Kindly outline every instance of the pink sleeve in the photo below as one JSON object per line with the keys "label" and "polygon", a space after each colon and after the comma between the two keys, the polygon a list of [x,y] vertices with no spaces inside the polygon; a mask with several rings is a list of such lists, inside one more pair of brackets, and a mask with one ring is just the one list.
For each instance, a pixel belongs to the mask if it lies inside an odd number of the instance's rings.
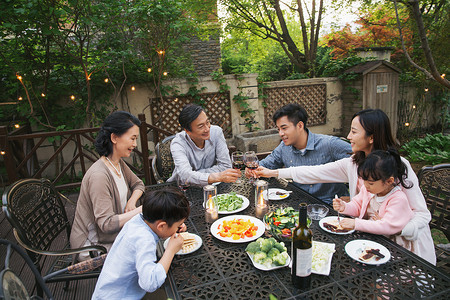
{"label": "pink sleeve", "polygon": [[384,210],[384,214],[383,216],[380,208],[380,216],[382,215],[382,219],[374,221],[373,220],[355,219],[355,229],[361,231],[376,234],[389,235],[396,234],[400,233],[405,226],[409,221],[412,218],[413,214],[409,206],[408,201],[405,194],[397,192],[392,198],[386,200],[387,202]]}

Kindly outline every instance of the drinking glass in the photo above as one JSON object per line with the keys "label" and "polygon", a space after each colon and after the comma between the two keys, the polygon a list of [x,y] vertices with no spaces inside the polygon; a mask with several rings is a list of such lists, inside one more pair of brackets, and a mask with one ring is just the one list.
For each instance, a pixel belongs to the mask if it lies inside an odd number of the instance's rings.
{"label": "drinking glass", "polygon": [[[259,162],[258,157],[257,157],[255,152],[253,151],[247,151],[246,153],[245,151],[244,158],[245,166],[251,170],[254,170],[258,168],[259,164]],[[254,177],[252,176],[249,181],[252,183],[254,183]]]}
{"label": "drinking glass", "polygon": [[[240,171],[244,169],[245,168],[244,161],[244,156],[243,152],[239,151],[237,151],[232,153],[232,164],[233,168]],[[241,183],[241,179],[239,177],[236,181],[236,183]]]}
{"label": "drinking glass", "polygon": [[[184,181],[180,178],[182,177],[178,177],[177,179],[177,183],[179,188],[187,198],[186,192],[190,186],[190,184],[188,180]],[[189,205],[192,206],[192,203],[189,199]]]}

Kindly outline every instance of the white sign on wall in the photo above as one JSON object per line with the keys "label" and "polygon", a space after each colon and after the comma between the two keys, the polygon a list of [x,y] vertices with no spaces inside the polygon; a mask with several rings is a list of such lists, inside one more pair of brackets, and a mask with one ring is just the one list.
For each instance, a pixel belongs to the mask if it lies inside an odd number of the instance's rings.
{"label": "white sign on wall", "polygon": [[387,93],[388,89],[388,85],[377,85],[377,93]]}

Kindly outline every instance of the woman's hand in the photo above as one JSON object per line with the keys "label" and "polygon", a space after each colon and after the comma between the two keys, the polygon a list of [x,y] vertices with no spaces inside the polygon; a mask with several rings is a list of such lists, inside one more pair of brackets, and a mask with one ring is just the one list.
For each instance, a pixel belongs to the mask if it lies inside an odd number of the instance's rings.
{"label": "woman's hand", "polygon": [[128,212],[133,210],[136,209],[136,202],[132,203],[132,201],[128,201],[125,208],[125,212]]}
{"label": "woman's hand", "polygon": [[336,199],[333,199],[333,209],[339,212],[343,212],[345,209],[345,203],[342,199],[338,198],[334,198]]}
{"label": "woman's hand", "polygon": [[264,177],[268,178],[273,177],[278,177],[278,170],[271,170],[261,166],[260,166],[255,170],[253,172],[254,176],[259,177]]}
{"label": "woman's hand", "polygon": [[348,218],[344,218],[340,221],[340,225],[343,229],[352,230],[355,228],[355,220],[353,219]]}

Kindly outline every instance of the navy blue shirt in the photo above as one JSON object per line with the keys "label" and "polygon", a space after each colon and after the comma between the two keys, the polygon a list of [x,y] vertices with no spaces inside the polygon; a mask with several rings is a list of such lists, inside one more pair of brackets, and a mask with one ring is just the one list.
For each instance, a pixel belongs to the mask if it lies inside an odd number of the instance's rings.
{"label": "navy blue shirt", "polygon": [[[306,149],[301,150],[297,149],[293,146],[286,146],[283,141],[267,157],[260,161],[260,165],[269,169],[273,169],[286,168],[294,166],[311,165],[319,165],[349,157],[352,150],[350,144],[337,137],[333,136],[311,133],[307,128],[308,137]],[[331,183],[305,184],[293,183],[296,185],[316,197],[327,203],[331,204],[335,195],[342,196],[349,196],[348,187],[343,183]]]}

